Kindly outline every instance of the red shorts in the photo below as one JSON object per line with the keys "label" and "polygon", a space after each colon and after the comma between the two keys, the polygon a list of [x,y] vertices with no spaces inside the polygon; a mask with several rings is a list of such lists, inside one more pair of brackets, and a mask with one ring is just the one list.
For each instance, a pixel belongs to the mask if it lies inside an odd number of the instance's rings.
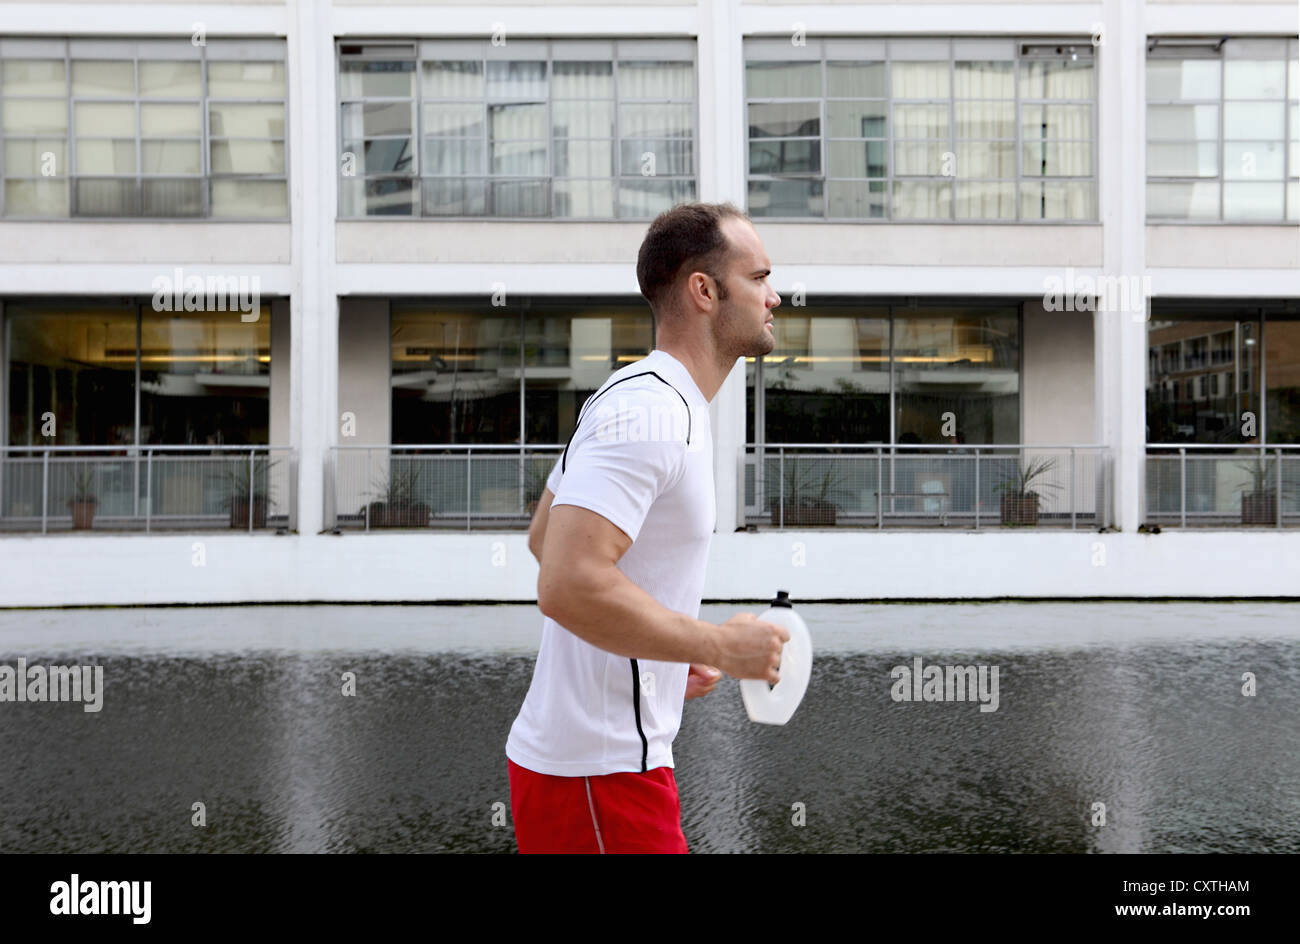
{"label": "red shorts", "polygon": [[687,844],[680,825],[680,806],[673,768],[662,766],[643,773],[631,772],[594,776],[552,776],[526,769],[507,759],[513,820],[519,853],[688,853]]}

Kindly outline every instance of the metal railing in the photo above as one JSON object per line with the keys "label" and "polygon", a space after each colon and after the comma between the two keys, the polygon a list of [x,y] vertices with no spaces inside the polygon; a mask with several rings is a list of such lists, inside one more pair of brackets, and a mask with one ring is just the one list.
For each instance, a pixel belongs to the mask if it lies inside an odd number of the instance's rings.
{"label": "metal railing", "polygon": [[1292,527],[1300,525],[1300,445],[1148,444],[1145,467],[1145,522],[1166,526],[1195,527]]}
{"label": "metal railing", "polygon": [[327,475],[326,528],[369,530],[387,528],[526,529],[536,501],[564,445],[540,444],[471,445],[425,444],[421,445],[343,445],[331,447]]}
{"label": "metal railing", "polygon": [[291,447],[236,445],[121,445],[113,446],[0,446],[0,530],[49,532],[67,530],[126,531],[185,530],[227,528],[243,530],[296,529],[297,455]]}
{"label": "metal railing", "polygon": [[[868,445],[779,443],[742,447],[742,513],[746,524],[785,527],[831,526],[844,527],[962,527],[979,529],[1006,525],[1069,528],[1096,528],[1110,525],[1112,467],[1108,449],[1097,445]],[[1037,471],[1030,481],[1023,480],[1033,469]]]}

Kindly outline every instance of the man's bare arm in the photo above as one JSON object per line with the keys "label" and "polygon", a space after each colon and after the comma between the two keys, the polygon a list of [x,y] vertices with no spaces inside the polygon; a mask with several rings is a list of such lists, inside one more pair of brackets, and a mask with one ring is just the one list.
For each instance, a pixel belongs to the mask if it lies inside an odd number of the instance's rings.
{"label": "man's bare arm", "polygon": [[623,574],[615,565],[632,544],[630,537],[602,516],[579,506],[561,505],[547,510],[538,586],[538,604],[544,614],[594,646],[624,657],[670,662],[711,664],[738,678],[763,678],[775,684],[782,643],[789,639],[788,631],[771,623],[760,622],[750,613],[741,613],[719,626],[667,609]]}
{"label": "man's bare arm", "polygon": [[549,514],[549,510],[555,495],[546,487],[539,498],[529,529],[528,545],[535,558],[540,562]]}

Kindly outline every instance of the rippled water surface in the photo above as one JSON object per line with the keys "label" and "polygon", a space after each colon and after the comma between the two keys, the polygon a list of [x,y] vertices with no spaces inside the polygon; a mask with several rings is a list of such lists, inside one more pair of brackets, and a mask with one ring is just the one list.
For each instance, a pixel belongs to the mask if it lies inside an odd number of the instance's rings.
{"label": "rippled water surface", "polygon": [[[748,723],[735,680],[725,679],[709,697],[688,703],[675,750],[685,835],[693,851],[1300,852],[1300,607],[1284,604],[1116,604],[812,605],[801,608],[817,650],[809,693],[790,724],[781,728]],[[0,611],[0,663],[104,665],[103,709],[89,714],[77,703],[0,703],[0,851],[257,852],[514,851],[503,743],[530,679],[542,619],[533,606],[419,607],[325,607]],[[985,664],[999,667],[999,709],[981,713],[977,702],[894,702],[890,670],[919,657],[927,664]],[[702,618],[720,622],[741,608],[730,606],[705,606]],[[205,804],[206,827],[191,825],[195,802]],[[355,673],[356,697],[341,694],[346,672]],[[1257,695],[1241,694],[1246,671],[1256,676]],[[1105,803],[1105,826],[1092,825],[1097,803]]]}

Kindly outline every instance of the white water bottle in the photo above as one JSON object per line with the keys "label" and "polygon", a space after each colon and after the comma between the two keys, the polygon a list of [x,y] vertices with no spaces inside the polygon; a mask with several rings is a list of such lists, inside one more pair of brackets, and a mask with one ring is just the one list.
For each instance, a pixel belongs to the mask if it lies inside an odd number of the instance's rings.
{"label": "white water bottle", "polygon": [[780,625],[790,633],[790,638],[783,646],[779,669],[779,681],[774,687],[762,679],[741,679],[740,684],[742,696],[750,721],[781,726],[787,723],[804,697],[811,675],[812,647],[809,633],[805,625],[790,603],[787,591],[779,590],[769,609],[758,616],[759,620]]}

